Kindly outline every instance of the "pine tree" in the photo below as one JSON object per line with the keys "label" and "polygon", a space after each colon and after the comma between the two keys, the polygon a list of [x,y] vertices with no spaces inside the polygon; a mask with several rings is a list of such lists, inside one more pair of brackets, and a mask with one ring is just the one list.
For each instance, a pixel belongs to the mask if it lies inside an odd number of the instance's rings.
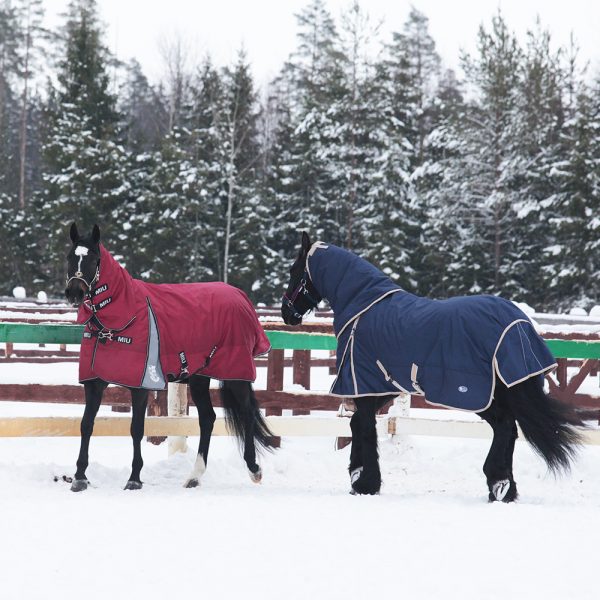
{"label": "pine tree", "polygon": [[343,81],[340,66],[341,57],[338,48],[338,34],[333,20],[321,0],[315,0],[297,15],[298,27],[298,47],[288,60],[280,77],[279,86],[288,93],[287,106],[290,122],[293,126],[292,145],[289,149],[289,160],[287,166],[288,178],[295,182],[282,203],[279,214],[283,225],[288,231],[283,235],[288,240],[293,240],[293,246],[285,249],[288,254],[297,246],[300,230],[306,230],[316,239],[325,239],[333,243],[343,244],[345,239],[344,230],[344,220],[338,203],[334,197],[335,182],[332,178],[331,152],[335,150],[338,116],[333,108],[341,97],[340,85]]}
{"label": "pine tree", "polygon": [[58,289],[63,267],[66,231],[69,222],[78,221],[84,229],[97,222],[102,227],[104,239],[110,240],[118,225],[114,220],[122,203],[128,199],[130,190],[127,178],[129,157],[117,138],[116,125],[120,118],[116,110],[116,98],[109,90],[108,63],[111,57],[102,42],[102,34],[97,15],[95,0],[75,0],[70,3],[64,35],[65,44],[63,57],[59,65],[57,90],[51,90],[48,115],[51,125],[44,146],[45,169],[44,178],[46,187],[36,200],[47,224],[48,262],[46,274],[52,284]]}
{"label": "pine tree", "polygon": [[546,287],[545,304],[550,307],[567,310],[576,304],[588,309],[596,303],[600,286],[597,281],[599,250],[597,231],[597,217],[600,205],[600,97],[578,76],[573,104],[567,112],[566,119],[559,142],[562,151],[549,166],[548,177],[553,185],[552,193],[545,202],[545,218],[548,224],[548,240],[550,245],[545,248],[546,262],[544,272]]}
{"label": "pine tree", "polygon": [[515,104],[515,92],[519,83],[519,71],[522,54],[515,37],[509,30],[501,14],[493,18],[490,33],[482,26],[479,32],[478,55],[474,57],[466,56],[462,60],[468,84],[478,94],[463,108],[457,105],[458,112],[439,126],[432,141],[432,152],[441,158],[426,166],[428,175],[439,171],[439,188],[430,191],[427,201],[430,222],[426,228],[427,264],[435,264],[435,248],[440,247],[439,267],[443,266],[441,281],[430,283],[431,289],[450,294],[492,292],[500,291],[503,285],[502,272],[507,247],[511,239],[510,230],[514,217],[510,204],[512,198],[504,180],[504,168],[511,139],[507,132]]}
{"label": "pine tree", "polygon": [[125,137],[125,144],[128,150],[139,153],[157,150],[168,129],[168,109],[164,104],[160,94],[151,86],[143,72],[140,63],[133,59],[126,67],[126,78],[120,93],[119,111],[124,121],[122,127]]}

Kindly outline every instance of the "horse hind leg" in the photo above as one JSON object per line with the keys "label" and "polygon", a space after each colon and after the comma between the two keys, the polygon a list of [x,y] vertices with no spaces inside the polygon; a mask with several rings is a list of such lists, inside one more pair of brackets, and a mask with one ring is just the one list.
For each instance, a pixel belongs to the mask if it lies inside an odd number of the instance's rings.
{"label": "horse hind leg", "polygon": [[489,492],[488,496],[489,502],[500,501],[507,503],[516,500],[518,496],[517,485],[514,480],[512,466],[514,449],[517,436],[517,429],[515,420],[513,415],[503,407],[494,399],[491,406],[480,416],[490,424],[493,430],[493,437],[491,446],[483,467]]}
{"label": "horse hind leg", "polygon": [[210,396],[209,385],[210,387],[210,378],[201,376],[192,376],[189,380],[189,385],[193,402],[196,406],[198,413],[200,435],[198,452],[194,466],[188,478],[184,483],[184,487],[191,488],[199,486],[207,465],[210,442],[216,416]]}
{"label": "horse hind leg", "polygon": [[271,433],[259,410],[257,402],[251,385],[248,381],[234,380],[224,381],[221,387],[221,398],[229,428],[238,437],[251,480],[256,483],[260,483],[262,479],[262,471],[256,460],[256,448],[255,443],[259,442],[263,447],[268,447]]}

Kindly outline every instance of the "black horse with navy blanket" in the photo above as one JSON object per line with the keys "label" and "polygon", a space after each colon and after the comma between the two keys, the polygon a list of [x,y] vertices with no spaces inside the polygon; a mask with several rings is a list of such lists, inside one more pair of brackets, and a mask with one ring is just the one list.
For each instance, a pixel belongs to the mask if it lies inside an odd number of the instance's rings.
{"label": "black horse with navy blanket", "polygon": [[406,292],[370,263],[349,251],[321,242],[311,244],[307,235],[303,233],[300,253],[291,270],[291,279],[282,303],[282,315],[286,324],[299,325],[303,315],[325,297],[334,311],[334,329],[338,340],[337,375],[331,389],[332,394],[354,399],[357,409],[351,420],[353,439],[350,469],[353,490],[358,493],[378,493],[381,482],[376,445],[375,412],[391,397],[403,392],[424,395],[428,403],[477,412],[495,430],[492,446],[484,465],[491,500],[513,501],[518,495],[512,471],[512,458],[517,432],[515,420],[519,422],[525,436],[553,471],[568,467],[579,440],[574,426],[582,423],[570,408],[545,394],[543,390],[543,375],[556,367],[555,359],[527,316],[512,302],[496,296],[473,296],[439,300],[422,298]]}

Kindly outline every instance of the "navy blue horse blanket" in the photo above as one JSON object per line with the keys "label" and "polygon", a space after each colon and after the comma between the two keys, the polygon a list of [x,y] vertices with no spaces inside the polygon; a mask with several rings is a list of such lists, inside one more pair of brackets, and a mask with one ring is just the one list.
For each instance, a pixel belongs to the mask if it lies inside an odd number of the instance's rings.
{"label": "navy blue horse blanket", "polygon": [[406,292],[370,263],[354,254],[338,247],[317,242],[312,246],[307,259],[307,273],[319,294],[328,299],[334,313],[334,329],[338,340],[337,375],[331,389],[332,394],[347,397],[396,395],[400,392],[423,395],[430,404],[479,412],[486,409],[492,401],[497,377],[509,388],[529,378],[542,375],[556,367],[555,359],[527,316],[512,302],[496,296],[471,296],[440,300],[422,298]]}

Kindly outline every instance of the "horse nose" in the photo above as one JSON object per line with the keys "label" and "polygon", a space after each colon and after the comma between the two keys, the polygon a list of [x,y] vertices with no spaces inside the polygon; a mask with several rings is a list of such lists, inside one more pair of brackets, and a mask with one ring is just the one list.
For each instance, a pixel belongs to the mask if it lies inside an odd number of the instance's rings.
{"label": "horse nose", "polygon": [[74,282],[72,280],[67,286],[65,290],[65,295],[67,299],[71,304],[78,305],[82,303],[84,295],[84,292],[82,287],[78,281]]}

